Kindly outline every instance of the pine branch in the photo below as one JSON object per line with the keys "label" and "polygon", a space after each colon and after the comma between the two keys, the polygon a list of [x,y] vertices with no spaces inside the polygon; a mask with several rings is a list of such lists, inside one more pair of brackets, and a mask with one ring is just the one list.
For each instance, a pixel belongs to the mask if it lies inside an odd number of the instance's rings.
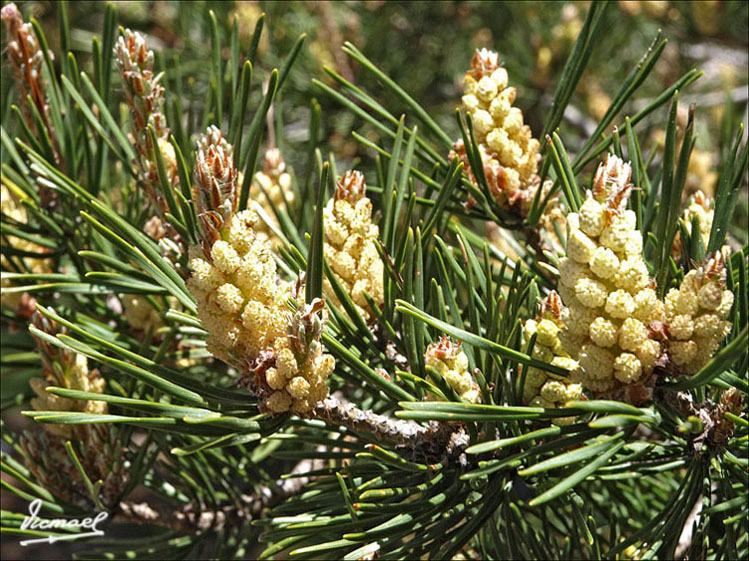
{"label": "pine branch", "polygon": [[315,414],[331,424],[337,426],[342,425],[358,433],[365,433],[376,440],[387,439],[409,450],[416,457],[429,459],[435,461],[444,454],[451,455],[462,450],[468,444],[468,436],[459,424],[431,421],[424,425],[410,420],[396,419],[367,410],[363,410],[343,398],[330,397],[317,404]]}
{"label": "pine branch", "polygon": [[[40,499],[48,516],[79,515],[70,497],[110,508],[116,521],[138,523],[131,540],[102,540],[84,557],[239,558],[450,558],[456,555],[496,559],[746,557],[749,284],[742,226],[748,148],[730,101],[719,128],[690,113],[685,131],[676,106],[662,107],[701,75],[692,69],[644,103],[635,98],[667,46],[659,33],[639,63],[619,58],[640,48],[615,6],[602,3],[539,11],[538,42],[524,52],[525,25],[496,40],[497,51],[477,51],[465,76],[456,127],[446,107],[421,105],[418,76],[431,74],[426,65],[400,85],[389,61],[376,58],[379,10],[420,14],[418,3],[366,9],[366,26],[354,27],[348,16],[365,18],[357,5],[347,10],[346,37],[366,40],[366,55],[351,43],[330,45],[340,31],[327,6],[295,6],[332,33],[317,34],[304,55],[302,34],[283,58],[261,39],[264,17],[254,2],[218,7],[183,2],[174,11],[181,59],[125,30],[116,52],[117,21],[114,5],[106,9],[103,32],[92,39],[84,73],[79,71],[65,2],[60,4],[60,63],[56,68],[40,23],[23,24],[14,5],[3,8],[9,58],[22,90],[4,90],[2,189],[2,407],[22,406],[38,432],[58,439],[24,437],[3,424],[3,490],[27,501]],[[337,64],[310,107],[309,120],[296,108],[305,71],[292,65],[321,55]],[[535,99],[520,69],[544,64],[542,48],[552,52],[547,68],[561,71]],[[588,119],[575,92],[586,85],[613,96],[602,118]],[[716,191],[683,199],[715,172],[702,157],[721,162]],[[24,513],[2,511],[3,533],[18,534]],[[321,156],[350,131],[359,148]],[[60,332],[29,325],[33,310],[60,326]],[[432,60],[453,75],[454,51]],[[723,97],[715,90],[695,97],[710,106]],[[595,83],[613,67],[620,84]],[[309,138],[300,149],[298,133],[308,122]],[[591,189],[588,165],[601,162]],[[665,153],[652,133],[666,131]],[[117,439],[80,438],[109,431]],[[705,147],[720,128],[716,151]],[[305,163],[299,185],[293,167]],[[352,155],[359,169],[342,169]],[[265,134],[277,150],[263,151]],[[565,45],[547,43],[562,32]],[[546,158],[537,156],[547,133]],[[572,47],[567,63],[556,56]],[[633,44],[614,44],[624,34]]]}
{"label": "pine branch", "polygon": [[[254,495],[239,494],[240,504],[229,504],[218,510],[213,510],[202,508],[196,510],[193,502],[177,510],[171,505],[167,504],[155,507],[148,502],[121,501],[116,516],[126,521],[140,524],[160,526],[182,534],[191,534],[196,532],[219,531],[227,527],[238,526],[241,521],[262,518],[266,510],[270,509],[292,496],[297,495],[309,481],[309,477],[295,477],[276,481],[276,487],[261,486]],[[301,474],[320,467],[319,462],[303,459],[289,474]]]}

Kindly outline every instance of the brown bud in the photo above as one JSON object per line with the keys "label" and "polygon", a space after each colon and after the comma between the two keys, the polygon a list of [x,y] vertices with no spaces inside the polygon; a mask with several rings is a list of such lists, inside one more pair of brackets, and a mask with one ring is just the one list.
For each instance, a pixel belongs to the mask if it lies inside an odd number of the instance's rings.
{"label": "brown bud", "polygon": [[563,304],[560,295],[555,291],[551,291],[543,301],[540,306],[539,318],[542,319],[549,313],[554,319],[559,319],[563,308]]}
{"label": "brown bud", "polygon": [[335,200],[340,200],[345,199],[353,204],[357,201],[364,197],[366,190],[366,185],[364,176],[361,172],[354,170],[347,170],[337,184],[335,194]]}
{"label": "brown bud", "polygon": [[195,180],[193,195],[196,204],[203,237],[211,243],[215,241],[217,232],[227,223],[236,210],[238,192],[236,183],[237,173],[234,163],[232,146],[226,141],[219,129],[211,125],[199,140],[194,174]]}
{"label": "brown bud", "polygon": [[437,358],[443,360],[449,360],[455,358],[460,351],[461,345],[460,341],[456,344],[447,336],[441,336],[438,343],[429,345],[426,351],[425,356],[428,358]]}
{"label": "brown bud", "polygon": [[474,54],[471,63],[471,68],[465,75],[470,76],[479,81],[484,76],[490,74],[499,67],[499,61],[497,52],[482,48],[481,50],[477,49]]}

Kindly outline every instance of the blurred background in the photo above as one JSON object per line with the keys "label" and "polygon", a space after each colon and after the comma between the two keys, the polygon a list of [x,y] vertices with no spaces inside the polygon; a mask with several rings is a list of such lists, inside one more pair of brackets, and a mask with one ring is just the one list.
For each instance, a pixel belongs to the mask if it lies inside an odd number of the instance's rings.
{"label": "blurred background", "polygon": [[[337,83],[322,70],[325,66],[369,92],[396,116],[405,109],[339,48],[346,41],[352,42],[415,99],[456,139],[459,135],[454,112],[461,98],[463,77],[475,48],[487,47],[498,51],[518,92],[517,101],[534,133],[539,134],[565,61],[582,26],[589,2],[352,1],[340,2],[118,2],[119,24],[148,34],[150,47],[157,52],[156,68],[166,72],[167,96],[179,92],[186,119],[200,121],[210,82],[209,10],[216,12],[228,59],[230,30],[237,15],[240,35],[240,52],[247,52],[258,17],[267,14],[252,82],[258,100],[262,81],[271,69],[281,64],[300,34],[307,33],[306,43],[277,101],[274,116],[275,139],[287,161],[301,173],[306,158],[310,100],[315,96],[322,108],[321,148],[335,154],[340,169],[360,163],[366,172],[372,155],[355,142],[350,133],[355,130],[377,143],[380,139],[376,130],[312,86],[313,77],[335,88]],[[719,156],[730,132],[730,123],[746,122],[749,75],[749,2],[612,1],[605,14],[596,47],[560,128],[567,147],[572,154],[592,132],[623,81],[661,30],[669,42],[654,71],[614,122],[622,124],[623,116],[635,112],[691,68],[701,69],[705,74],[680,96],[680,123],[684,129],[689,103],[696,102],[696,146],[689,165],[688,190],[700,189],[711,195],[718,175]],[[106,2],[79,1],[68,4],[73,49],[81,69],[91,73],[91,38],[102,33]],[[17,2],[26,18],[37,17],[60,64],[59,2]],[[637,127],[644,151],[657,160],[668,110],[664,106]],[[19,548],[15,539],[3,539],[2,558],[67,558],[76,546]],[[734,222],[739,238],[746,241],[747,200],[743,192]],[[3,420],[16,430],[23,425],[19,405],[3,409]],[[3,508],[25,511],[21,500],[2,491]],[[3,69],[2,102],[13,99],[13,84]]]}
{"label": "blurred background", "polygon": [[[248,49],[258,16],[267,14],[256,65],[267,71],[281,63],[299,35],[306,32],[308,38],[277,106],[284,133],[281,141],[292,147],[306,141],[309,99],[315,95],[322,106],[324,146],[342,160],[357,157],[360,149],[349,133],[363,127],[350,113],[312,88],[312,77],[336,87],[334,81],[322,71],[326,66],[375,95],[395,115],[402,108],[339,48],[345,40],[353,43],[428,110],[434,119],[457,137],[454,111],[460,100],[462,78],[475,48],[487,47],[498,51],[518,92],[517,101],[534,133],[538,134],[549,109],[555,85],[584,20],[589,2],[544,2],[376,1],[332,2],[117,2],[120,25],[148,33],[150,45],[162,55],[157,61],[167,73],[167,82],[184,81],[182,92],[194,103],[204,102],[210,78],[208,31],[208,9],[214,10],[225,37],[226,58],[229,54],[228,39],[234,17],[239,17],[240,53]],[[569,137],[590,134],[624,79],[651,44],[660,29],[669,42],[657,66],[623,114],[636,110],[691,68],[700,68],[705,73],[683,96],[684,119],[689,102],[697,100],[697,152],[693,158],[708,170],[718,163],[702,153],[717,145],[726,98],[732,100],[734,117],[746,116],[749,31],[749,2],[613,1],[606,11],[599,40],[562,126],[568,148],[576,145]],[[68,4],[74,51],[82,68],[90,63],[91,36],[101,34],[105,2],[79,1]],[[56,2],[29,2],[24,9],[42,22],[54,51],[60,46]],[[661,122],[653,125],[654,142],[658,140]],[[655,117],[665,123],[665,111]]]}
{"label": "blurred background", "polygon": [[[215,11],[224,39],[225,59],[229,57],[229,38],[235,15],[238,19],[241,52],[247,52],[258,17],[266,15],[253,78],[253,90],[258,100],[262,81],[271,69],[280,65],[301,33],[308,35],[304,47],[275,105],[275,140],[293,169],[306,159],[310,99],[315,96],[322,107],[322,153],[332,152],[343,166],[355,164],[368,153],[350,136],[353,130],[376,142],[379,133],[312,85],[313,77],[337,88],[325,67],[365,89],[396,116],[405,109],[339,48],[346,41],[352,42],[412,96],[456,139],[459,135],[454,113],[462,92],[462,79],[475,48],[487,47],[498,51],[518,92],[516,102],[535,134],[540,134],[559,76],[584,20],[589,2],[371,1],[334,2],[181,2],[177,1],[117,2],[120,25],[148,33],[150,46],[157,52],[156,67],[166,72],[167,96],[178,93],[187,118],[200,122],[203,104],[209,95],[210,71],[209,9]],[[749,3],[740,1],[611,1],[594,51],[560,128],[570,153],[590,136],[621,84],[660,32],[670,41],[655,68],[613,124],[640,109],[692,67],[705,73],[680,96],[680,125],[685,126],[689,104],[696,101],[696,146],[691,159],[688,192],[700,187],[710,196],[716,180],[719,157],[732,123],[746,120],[749,76]],[[73,50],[82,69],[91,69],[91,37],[101,34],[106,2],[79,1],[68,4]],[[23,12],[41,21],[53,50],[59,52],[59,2],[20,2]],[[656,156],[662,143],[667,110],[662,108],[637,127],[643,150]],[[7,79],[2,89],[13,87]]]}

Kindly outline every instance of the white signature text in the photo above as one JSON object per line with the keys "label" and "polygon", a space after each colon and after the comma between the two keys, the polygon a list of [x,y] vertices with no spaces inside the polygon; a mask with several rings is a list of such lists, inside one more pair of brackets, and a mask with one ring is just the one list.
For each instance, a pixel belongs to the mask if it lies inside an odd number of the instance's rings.
{"label": "white signature text", "polygon": [[44,538],[33,539],[21,541],[19,545],[24,546],[36,543],[46,542],[51,544],[60,541],[71,541],[86,537],[103,536],[105,533],[96,526],[108,518],[108,513],[103,511],[98,513],[93,517],[88,517],[80,520],[75,518],[67,519],[63,518],[49,519],[41,519],[38,515],[42,505],[41,499],[35,499],[29,506],[29,516],[25,516],[20,528],[23,530],[70,530],[79,529],[88,531],[74,534],[59,536],[50,535]]}

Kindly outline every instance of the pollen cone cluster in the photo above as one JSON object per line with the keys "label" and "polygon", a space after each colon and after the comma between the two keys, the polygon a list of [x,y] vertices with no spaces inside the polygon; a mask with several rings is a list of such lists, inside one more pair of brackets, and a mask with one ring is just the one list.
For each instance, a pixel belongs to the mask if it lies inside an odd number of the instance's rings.
{"label": "pollen cone cluster", "polygon": [[[107,403],[102,401],[80,400],[58,396],[44,391],[49,386],[95,393],[103,393],[106,383],[97,370],[89,371],[87,357],[65,349],[61,349],[42,339],[35,337],[42,364],[42,378],[31,378],[29,383],[37,396],[31,400],[32,407],[38,411],[68,411],[90,413],[107,413]],[[44,424],[45,429],[52,433],[66,438],[81,437],[81,431],[85,431],[90,427],[87,425]],[[59,332],[56,324],[37,312],[32,319],[34,326],[42,332],[53,335]]]}
{"label": "pollen cone cluster", "polygon": [[458,395],[465,401],[478,404],[481,400],[480,391],[469,370],[468,356],[461,349],[460,343],[456,344],[451,341],[449,337],[442,336],[437,344],[428,345],[425,355],[425,365],[435,369]]}
{"label": "pollen cone cluster", "polygon": [[147,331],[152,328],[155,329],[162,326],[163,322],[159,313],[143,295],[139,294],[123,294],[121,298],[125,317],[129,325],[136,330]]}
{"label": "pollen cone cluster", "polygon": [[722,341],[730,332],[731,323],[725,320],[729,313],[734,301],[734,294],[725,287],[725,267],[721,254],[717,252],[700,267],[688,272],[678,289],[671,288],[666,295],[665,303],[667,342],[670,369],[671,373],[690,375],[695,373],[707,363]]}
{"label": "pollen cone cluster", "polygon": [[255,174],[255,181],[251,184],[250,197],[253,202],[253,208],[256,210],[260,209],[264,216],[258,223],[256,227],[257,236],[269,240],[275,249],[280,242],[279,238],[274,234],[270,226],[262,220],[269,220],[275,227],[277,223],[274,209],[280,211],[285,209],[287,204],[292,206],[294,202],[294,195],[291,176],[286,169],[286,165],[278,148],[271,148],[265,152],[263,168]]}
{"label": "pollen cone cluster", "polygon": [[[347,171],[337,184],[335,195],[327,204],[324,210],[324,251],[326,260],[332,269],[337,280],[349,295],[364,321],[370,324],[377,320],[364,295],[368,294],[379,309],[383,304],[383,263],[375,245],[379,234],[378,226],[372,223],[372,203],[366,196],[366,186],[363,174],[357,171]],[[340,307],[340,303],[327,277],[324,281],[325,295]]]}
{"label": "pollen cone cluster", "polygon": [[[571,371],[575,370],[579,364],[564,349],[560,336],[563,326],[560,318],[563,308],[559,295],[553,291],[542,302],[537,318],[525,321],[523,335],[525,345],[529,344],[531,338],[535,333],[536,337],[532,353],[533,357]],[[523,403],[534,407],[557,408],[564,407],[567,401],[584,399],[582,385],[561,376],[557,376],[534,367],[530,367],[526,375],[523,390]],[[553,418],[552,423],[559,425],[571,424],[575,417]]]}
{"label": "pollen cone cluster", "polygon": [[579,212],[568,214],[567,256],[560,261],[560,276],[559,291],[565,306],[561,318],[565,325],[563,334],[565,349],[580,362],[571,378],[597,394],[613,395],[622,390],[628,401],[648,400],[649,391],[645,385],[661,353],[660,343],[652,336],[651,325],[664,319],[664,305],[658,299],[642,255],[643,237],[636,227],[636,217],[633,211],[625,210],[628,193],[631,167],[611,154],[597,169],[593,186]]}
{"label": "pollen cone cluster", "polygon": [[[4,183],[0,187],[0,212],[7,218],[9,222],[21,225],[27,224],[28,218],[26,210],[12,194]],[[3,246],[7,245],[17,251],[42,254],[48,252],[49,250],[33,242],[10,235],[3,235]],[[49,260],[39,257],[16,257],[12,259],[19,265],[24,265],[18,272],[26,272],[24,268],[33,273],[47,273],[51,271]],[[29,297],[20,292],[3,293],[0,297],[1,303],[24,316],[22,308],[27,308],[23,304]],[[16,269],[4,252],[0,257],[0,265],[3,271],[12,271]],[[12,287],[12,280],[4,278],[0,283],[3,289]]]}
{"label": "pollen cone cluster", "polygon": [[[116,429],[108,424],[60,424],[44,423],[42,433],[26,433],[22,442],[26,455],[27,466],[48,489],[61,498],[82,505],[88,504],[87,492],[80,474],[65,448],[64,440],[71,440],[84,470],[91,481],[101,480],[103,484],[99,494],[106,504],[113,505],[128,478],[124,470],[122,453]],[[42,378],[32,378],[29,383],[37,396],[31,400],[32,407],[38,411],[76,412],[94,414],[106,414],[108,410],[106,402],[65,398],[46,392],[47,387],[56,387],[94,393],[103,393],[106,383],[96,370],[90,371],[86,357],[55,346],[40,338],[35,337],[42,364]],[[53,335],[64,331],[47,318],[35,312],[33,319],[34,326],[42,332]]]}
{"label": "pollen cone cluster", "polygon": [[[136,161],[141,173],[141,177],[148,194],[157,206],[157,210],[162,213],[169,211],[166,201],[161,194],[155,149],[160,151],[169,183],[173,188],[178,182],[176,155],[173,147],[169,142],[169,131],[163,111],[164,99],[164,89],[161,83],[163,74],[153,75],[154,53],[148,47],[146,39],[142,34],[126,29],[118,39],[114,51],[115,59],[125,90],[126,99],[132,113],[133,120],[131,141],[138,153]],[[154,146],[148,127],[152,125],[158,145]]]}
{"label": "pollen cone cluster", "polygon": [[199,142],[195,175],[196,189],[194,196],[198,207],[203,245],[190,249],[191,275],[186,284],[196,300],[198,315],[203,326],[209,333],[207,344],[209,351],[218,358],[237,367],[269,411],[279,413],[290,409],[298,413],[310,413],[316,402],[328,396],[325,381],[336,365],[332,356],[324,354],[320,339],[325,319],[322,303],[318,301],[311,308],[298,304],[298,312],[293,315],[287,304],[290,298],[299,299],[300,290],[279,284],[270,243],[258,236],[255,229],[259,219],[254,211],[247,210],[235,213],[237,195],[235,170],[231,147],[216,128],[212,126]]}
{"label": "pollen cone cluster", "polygon": [[[699,233],[704,248],[707,248],[711,231],[714,213],[714,201],[708,197],[699,189],[690,197],[687,205],[683,212],[682,217],[686,225],[687,232],[692,236],[692,220],[696,217],[699,223]],[[680,236],[678,232],[674,242],[674,252],[678,255],[680,250],[679,246]]]}
{"label": "pollen cone cluster", "polygon": [[[508,75],[506,69],[499,65],[498,53],[484,49],[475,52],[470,70],[466,73],[462,106],[472,117],[475,139],[480,149],[486,178],[493,196],[503,209],[517,211],[526,216],[541,182],[537,174],[539,142],[533,138],[529,127],[525,125],[522,111],[513,105],[516,95],[516,88],[508,86]],[[470,170],[462,140],[455,144],[451,158],[457,155],[464,163],[473,180],[475,171]]]}

